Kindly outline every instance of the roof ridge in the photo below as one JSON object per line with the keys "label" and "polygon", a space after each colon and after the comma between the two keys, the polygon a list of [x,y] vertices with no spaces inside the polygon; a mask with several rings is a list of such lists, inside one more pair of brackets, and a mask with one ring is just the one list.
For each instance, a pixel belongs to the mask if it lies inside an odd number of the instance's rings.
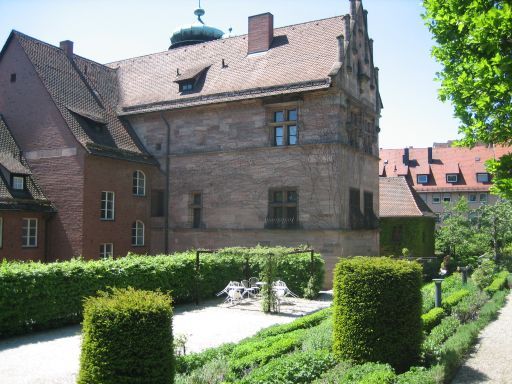
{"label": "roof ridge", "polygon": [[[106,66],[126,62],[130,60],[139,59],[146,57],[167,53],[170,51],[178,51],[182,49],[190,49],[191,47],[189,44],[184,46],[175,48],[171,50],[167,49],[167,50],[151,53],[119,60],[117,60],[103,64]],[[341,18],[345,15],[338,15],[314,20],[297,23],[275,28],[274,27],[274,31],[280,30],[301,25],[304,25],[332,19]],[[194,45],[201,46],[208,44],[218,43],[220,41],[234,39],[239,39],[248,36],[248,32],[240,35],[232,36],[215,40],[204,42]],[[115,68],[109,67],[110,68],[115,70]]]}

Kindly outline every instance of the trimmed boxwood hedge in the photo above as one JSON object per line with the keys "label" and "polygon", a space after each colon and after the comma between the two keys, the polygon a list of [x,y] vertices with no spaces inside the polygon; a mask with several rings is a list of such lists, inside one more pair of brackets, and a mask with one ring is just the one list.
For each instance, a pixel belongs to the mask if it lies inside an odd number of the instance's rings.
{"label": "trimmed boxwood hedge", "polygon": [[[146,290],[160,290],[167,293],[171,292],[176,303],[192,302],[194,298],[196,282],[195,265],[195,251],[169,255],[147,256],[129,255],[121,259],[88,261],[78,260],[46,264],[32,262],[28,263],[3,261],[0,266],[0,338],[36,330],[77,323],[81,321],[83,299],[109,287],[125,288],[129,286]],[[202,254],[200,258],[199,293],[201,298],[209,298],[222,289],[231,280],[241,280],[248,274],[252,276],[259,276],[268,254],[275,254],[276,278],[285,281],[291,290],[300,295],[304,293],[310,277],[311,265],[309,253],[288,255],[290,248],[276,247],[256,247],[254,248],[226,248],[215,254]],[[314,285],[316,292],[320,291],[324,274],[324,261],[318,253],[313,257]]]}
{"label": "trimmed boxwood hedge", "polygon": [[172,342],[172,310],[170,297],[161,293],[129,289],[115,289],[109,294],[104,293],[97,297],[90,297],[84,301],[83,337],[78,384],[170,384],[174,382],[174,364]]}
{"label": "trimmed boxwood hedge", "polygon": [[497,292],[505,288],[506,288],[507,284],[508,277],[510,273],[507,271],[503,271],[498,273],[490,285],[483,290],[488,293],[491,296],[495,294]]}
{"label": "trimmed boxwood hedge", "polygon": [[449,311],[464,298],[470,295],[470,291],[466,289],[462,289],[460,290],[455,292],[450,295],[443,300],[442,303],[443,308],[444,308]]}
{"label": "trimmed boxwood hedge", "polygon": [[359,362],[371,361],[391,364],[397,371],[404,371],[419,360],[422,339],[421,300],[422,270],[420,265],[414,262],[402,261],[379,257],[357,257],[341,260],[336,266],[334,274],[334,332],[333,351],[337,359]]}
{"label": "trimmed boxwood hedge", "polygon": [[443,308],[437,307],[431,310],[427,313],[422,315],[421,317],[423,322],[423,328],[426,333],[429,333],[431,329],[438,325],[446,314]]}

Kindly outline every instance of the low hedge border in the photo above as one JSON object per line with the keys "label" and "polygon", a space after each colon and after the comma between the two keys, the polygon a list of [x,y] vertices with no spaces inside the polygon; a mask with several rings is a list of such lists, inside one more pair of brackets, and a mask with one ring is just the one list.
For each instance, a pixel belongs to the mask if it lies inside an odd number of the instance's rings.
{"label": "low hedge border", "polygon": [[437,307],[432,309],[427,313],[421,316],[423,323],[423,330],[427,333],[428,333],[436,326],[437,326],[446,315],[446,313],[444,309],[440,307]]}
{"label": "low hedge border", "polygon": [[508,271],[503,271],[498,273],[490,285],[483,290],[488,293],[491,297],[493,295],[498,291],[499,291],[507,287],[508,279],[508,278],[510,274]]}
{"label": "low hedge border", "polygon": [[[80,322],[82,318],[82,302],[85,297],[92,296],[108,287],[125,288],[129,286],[139,289],[154,291],[160,289],[163,293],[172,294],[175,303],[193,302],[196,286],[195,251],[169,255],[147,256],[131,255],[118,259],[88,261],[76,260],[46,264],[32,262],[28,263],[3,261],[0,266],[0,338],[42,329],[46,329]],[[310,253],[289,254],[292,249],[281,247],[256,247],[254,248],[226,248],[215,254],[201,254],[199,282],[199,294],[201,298],[209,298],[222,289],[230,280],[242,280],[248,272],[253,276],[259,276],[269,254],[275,255],[276,277],[286,282],[290,289],[300,295],[306,290],[312,266],[314,272],[313,286],[317,293],[323,283],[324,269],[324,262],[320,254],[314,254],[312,265]]]}
{"label": "low hedge border", "polygon": [[442,304],[443,308],[449,312],[453,306],[454,307],[457,304],[464,298],[470,295],[470,291],[466,289],[462,289],[453,293],[447,297],[442,301]]}

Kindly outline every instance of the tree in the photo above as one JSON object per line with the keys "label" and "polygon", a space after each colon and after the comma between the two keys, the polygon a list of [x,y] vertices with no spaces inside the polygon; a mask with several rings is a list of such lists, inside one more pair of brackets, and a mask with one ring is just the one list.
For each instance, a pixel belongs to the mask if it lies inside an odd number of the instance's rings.
{"label": "tree", "polygon": [[[512,144],[512,8],[510,0],[422,0],[426,11],[423,17],[437,44],[432,51],[433,56],[444,67],[437,77],[441,80],[440,99],[444,101],[453,102],[455,114],[462,122],[459,131],[465,136],[459,143],[471,147],[479,142],[508,145]],[[495,182],[494,191],[504,197],[512,198],[512,152],[488,164],[489,171],[493,174]]]}
{"label": "tree", "polygon": [[478,231],[490,241],[492,247],[492,251],[495,261],[499,261],[502,250],[506,245],[512,243],[512,202],[501,200],[493,205],[483,205],[476,210],[478,217]]}

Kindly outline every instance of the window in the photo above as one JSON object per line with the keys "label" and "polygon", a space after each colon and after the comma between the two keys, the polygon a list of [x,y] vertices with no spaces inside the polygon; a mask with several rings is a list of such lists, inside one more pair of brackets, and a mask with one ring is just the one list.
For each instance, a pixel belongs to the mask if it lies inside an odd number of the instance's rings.
{"label": "window", "polygon": [[115,205],[114,198],[114,192],[108,191],[103,191],[101,194],[101,217],[100,215],[101,220],[114,220],[114,203]]}
{"label": "window", "polygon": [[365,191],[364,194],[364,224],[365,228],[372,229],[377,228],[377,222],[376,217],[373,210],[373,193],[371,192]]}
{"label": "window", "polygon": [[420,184],[427,184],[428,182],[428,175],[417,175],[417,183]]}
{"label": "window", "polygon": [[449,193],[445,193],[443,196],[443,202],[447,202],[447,203],[451,202],[451,194]]}
{"label": "window", "polygon": [[136,196],[145,196],[145,175],[142,171],[138,170],[133,173],[132,193]]}
{"label": "window", "polygon": [[488,183],[489,181],[489,174],[487,173],[478,173],[476,174],[477,182],[484,183]]}
{"label": "window", "polygon": [[22,247],[37,247],[37,229],[38,219],[34,218],[24,218],[22,225]]}
{"label": "window", "polygon": [[0,217],[0,248],[2,248],[3,244],[3,219],[4,218]]}
{"label": "window", "polygon": [[486,193],[481,193],[479,197],[480,199],[480,203],[487,203],[488,199],[488,197]]}
{"label": "window", "polygon": [[12,176],[12,188],[15,190],[24,190],[25,186],[25,180],[23,176]]}
{"label": "window", "polygon": [[447,173],[446,178],[447,183],[457,183],[458,181],[458,175],[456,174],[448,174]]}
{"label": "window", "polygon": [[11,73],[10,77],[10,81],[11,83],[16,82],[16,73]]}
{"label": "window", "polygon": [[476,202],[477,200],[477,195],[473,193],[472,195],[471,192],[468,196],[468,201],[471,202]]}
{"label": "window", "polygon": [[296,188],[285,189],[271,189],[269,192],[269,200],[268,215],[266,219],[265,227],[270,229],[287,228],[298,228],[298,194]]}
{"label": "window", "polygon": [[201,228],[202,226],[202,193],[198,192],[195,192],[191,194],[191,201],[190,206],[192,217],[192,228]]}
{"label": "window", "polygon": [[144,244],[144,223],[138,220],[132,224],[132,246],[143,246]]}
{"label": "window", "polygon": [[297,145],[298,143],[297,109],[283,109],[285,110],[274,111],[272,115],[272,121],[271,125],[272,127],[273,145],[276,146]]}
{"label": "window", "polygon": [[164,190],[160,190],[156,189],[158,190],[152,190],[151,193],[151,216],[154,217],[163,217],[164,215]]}
{"label": "window", "polygon": [[194,83],[193,81],[186,81],[179,84],[179,88],[180,92],[183,92],[190,91],[193,89]]}
{"label": "window", "polygon": [[364,224],[364,217],[361,212],[360,205],[360,190],[355,188],[349,188],[349,224],[351,229],[358,229],[363,228]]}
{"label": "window", "polygon": [[432,194],[432,203],[435,204],[440,204],[441,202],[441,198],[439,193],[436,193]]}
{"label": "window", "polygon": [[100,245],[100,258],[104,258],[102,259],[108,258],[112,258],[113,256],[113,243],[105,243]]}

